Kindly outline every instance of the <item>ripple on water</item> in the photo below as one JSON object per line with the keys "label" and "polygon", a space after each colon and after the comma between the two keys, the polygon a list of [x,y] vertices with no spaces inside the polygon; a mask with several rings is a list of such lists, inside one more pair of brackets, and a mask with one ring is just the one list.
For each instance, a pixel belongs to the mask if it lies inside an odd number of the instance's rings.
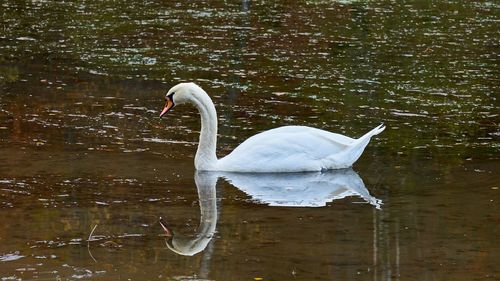
{"label": "ripple on water", "polygon": [[159,143],[165,143],[180,144],[197,145],[197,142],[182,141],[176,140],[164,139],[152,137],[153,138],[143,138],[142,140],[146,142]]}
{"label": "ripple on water", "polygon": [[3,254],[5,255],[0,255],[0,261],[3,262],[13,261],[18,260],[25,257],[26,256],[20,255],[19,251],[17,251],[13,253]]}

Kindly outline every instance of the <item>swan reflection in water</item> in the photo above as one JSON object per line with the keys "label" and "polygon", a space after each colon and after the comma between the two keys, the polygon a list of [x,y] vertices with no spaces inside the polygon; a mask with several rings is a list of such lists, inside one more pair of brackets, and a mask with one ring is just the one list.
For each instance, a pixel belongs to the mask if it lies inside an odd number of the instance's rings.
{"label": "swan reflection in water", "polygon": [[159,221],[168,237],[167,242],[168,248],[179,255],[192,256],[204,250],[214,235],[218,216],[217,209],[216,187],[217,179],[221,177],[251,197],[255,201],[273,206],[292,207],[323,207],[329,202],[351,196],[358,196],[379,210],[382,201],[370,195],[359,175],[351,169],[322,172],[290,173],[271,173],[265,174],[214,172],[204,172],[196,171],[195,176],[195,181],[198,191],[201,219],[195,236],[184,236],[176,234],[163,220]]}
{"label": "swan reflection in water", "polygon": [[218,175],[212,172],[197,172],[195,174],[195,183],[197,187],[200,207],[200,223],[195,236],[189,236],[177,235],[160,217],[160,224],[168,237],[166,244],[169,249],[178,254],[188,256],[192,256],[204,250],[212,238],[215,232],[217,219],[218,218],[217,209],[216,186]]}

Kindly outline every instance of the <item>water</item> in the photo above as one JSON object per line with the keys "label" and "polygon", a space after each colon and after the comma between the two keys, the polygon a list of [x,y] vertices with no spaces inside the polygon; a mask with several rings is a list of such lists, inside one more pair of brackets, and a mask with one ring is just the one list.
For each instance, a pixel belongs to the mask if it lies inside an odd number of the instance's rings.
{"label": "water", "polygon": [[[241,2],[156,3],[98,2],[3,1],[1,5],[0,58],[0,279],[11,280],[269,280],[498,280],[499,189],[498,62],[498,3],[492,2],[369,1]],[[297,174],[280,194],[281,178],[244,179],[229,175],[200,175],[192,168],[200,124],[194,108],[177,107],[163,120],[158,119],[166,91],[178,81],[196,81],[212,96],[219,114],[218,156],[225,155],[243,140],[255,133],[282,125],[307,125],[358,137],[383,121],[388,128],[374,139],[353,169],[332,174],[333,179],[310,185],[311,177]],[[175,236],[167,238],[158,221],[161,216]]]}

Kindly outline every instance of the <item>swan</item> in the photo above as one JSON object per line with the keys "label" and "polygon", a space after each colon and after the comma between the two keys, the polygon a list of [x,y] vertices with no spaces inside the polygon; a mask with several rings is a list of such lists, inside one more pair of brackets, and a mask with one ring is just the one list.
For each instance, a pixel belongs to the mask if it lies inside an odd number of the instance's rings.
{"label": "swan", "polygon": [[217,130],[218,126],[216,109],[209,95],[200,87],[194,83],[180,83],[171,88],[165,96],[166,104],[160,115],[160,119],[175,106],[186,103],[193,104],[199,111],[201,118],[201,129],[198,147],[195,157],[195,169],[202,171],[251,172],[294,172],[319,171],[348,168],[358,159],[369,142],[371,137],[380,133],[386,128],[383,124],[378,126],[358,139],[354,139],[343,135],[305,126],[284,126],[259,133],[247,139],[225,157],[218,159],[216,155]]}

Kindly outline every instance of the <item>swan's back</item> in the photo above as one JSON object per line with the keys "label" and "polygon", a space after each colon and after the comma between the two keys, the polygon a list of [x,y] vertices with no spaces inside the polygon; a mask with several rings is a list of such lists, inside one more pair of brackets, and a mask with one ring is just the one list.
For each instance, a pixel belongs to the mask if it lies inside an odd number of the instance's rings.
{"label": "swan's back", "polygon": [[238,146],[235,150],[225,157],[219,160],[218,165],[218,170],[231,171],[258,172],[272,171],[278,172],[316,171],[335,168],[342,168],[346,165],[350,166],[353,163],[339,163],[340,167],[333,167],[328,158],[336,154],[344,152],[356,141],[352,138],[318,129],[304,126],[284,126],[260,133],[251,137]]}

